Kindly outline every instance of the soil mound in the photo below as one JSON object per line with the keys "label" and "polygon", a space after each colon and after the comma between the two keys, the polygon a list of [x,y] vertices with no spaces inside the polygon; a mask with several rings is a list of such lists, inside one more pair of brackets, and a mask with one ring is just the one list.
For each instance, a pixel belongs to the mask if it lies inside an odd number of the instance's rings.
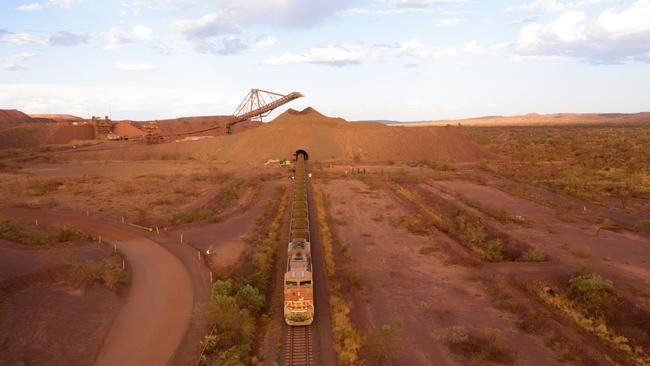
{"label": "soil mound", "polygon": [[82,121],[84,120],[80,117],[74,116],[75,115],[61,114],[31,114],[28,116],[34,119],[42,119],[56,121],[69,122],[73,122]]}
{"label": "soil mound", "polygon": [[32,118],[26,114],[20,111],[16,110],[4,110],[0,109],[0,125],[8,124],[25,123],[34,122]]}
{"label": "soil mound", "polygon": [[127,122],[118,122],[113,125],[113,133],[120,136],[127,136],[130,138],[134,138],[143,136],[144,132],[140,129]]}
{"label": "soil mound", "polygon": [[66,144],[74,140],[91,140],[95,138],[94,127],[91,125],[88,124],[84,125],[65,125],[60,127],[53,130],[51,136],[44,143],[51,144]]}
{"label": "soil mound", "polygon": [[[429,127],[418,129],[387,126],[379,123],[365,122],[348,122],[343,119],[324,116],[312,108],[308,108],[302,111],[288,110],[274,120],[259,127],[231,135],[206,140],[154,146],[140,146],[124,150],[121,155],[125,159],[161,158],[168,159],[211,159],[223,161],[259,163],[272,159],[290,158],[298,149],[306,150],[311,160],[364,161],[410,161],[422,159],[455,161],[462,162],[476,161],[484,155],[483,151],[459,130],[453,127]],[[85,154],[85,158],[107,159],[100,153]],[[84,154],[75,154],[76,157],[83,159]]]}

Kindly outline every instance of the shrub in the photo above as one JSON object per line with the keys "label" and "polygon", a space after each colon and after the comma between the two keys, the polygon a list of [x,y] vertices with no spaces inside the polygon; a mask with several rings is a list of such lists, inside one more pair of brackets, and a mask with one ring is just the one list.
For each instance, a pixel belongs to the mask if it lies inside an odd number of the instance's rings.
{"label": "shrub", "polygon": [[500,239],[493,239],[488,242],[487,245],[486,255],[487,259],[491,262],[501,262],[505,260],[504,251],[505,247],[503,243]]}
{"label": "shrub", "polygon": [[640,220],[635,226],[635,228],[636,230],[641,232],[650,233],[650,220]]}
{"label": "shrub", "polygon": [[38,226],[15,220],[2,218],[0,216],[0,238],[7,240],[29,245],[44,245],[77,241],[87,238],[87,235],[78,229],[73,227],[63,226],[52,226],[42,225]]}
{"label": "shrub", "polygon": [[102,279],[107,287],[110,289],[114,289],[128,282],[128,273],[124,270],[118,267],[105,267],[102,273]]}
{"label": "shrub", "polygon": [[117,288],[122,285],[128,283],[128,273],[123,269],[104,262],[91,261],[81,266],[76,267],[75,272],[79,279],[86,284],[94,282],[101,282],[108,288],[112,290]]}
{"label": "shrub", "polygon": [[584,275],[577,274],[571,277],[567,291],[569,298],[578,304],[588,314],[602,316],[605,309],[613,304],[614,299],[613,286],[613,282],[605,279],[596,274]]}
{"label": "shrub", "polygon": [[523,253],[521,259],[526,262],[542,262],[546,260],[546,257],[544,253],[540,251],[533,249],[532,249]]}
{"label": "shrub", "polygon": [[477,247],[482,245],[484,241],[487,236],[484,226],[479,222],[474,223],[465,217],[461,215],[456,217],[458,232],[458,237],[461,243],[469,247]]}
{"label": "shrub", "polygon": [[258,289],[254,287],[249,284],[246,284],[239,288],[236,295],[237,302],[240,308],[249,309],[253,314],[257,314],[265,305],[266,302],[263,294],[260,293]]}

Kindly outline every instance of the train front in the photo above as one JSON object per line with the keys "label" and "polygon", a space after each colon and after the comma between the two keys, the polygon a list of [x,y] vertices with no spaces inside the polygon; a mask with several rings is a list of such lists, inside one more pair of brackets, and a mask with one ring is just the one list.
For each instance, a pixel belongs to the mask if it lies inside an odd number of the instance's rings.
{"label": "train front", "polygon": [[313,322],[314,316],[313,283],[311,272],[305,271],[291,271],[285,273],[284,296],[284,315],[286,323],[291,326],[300,326],[309,325]]}

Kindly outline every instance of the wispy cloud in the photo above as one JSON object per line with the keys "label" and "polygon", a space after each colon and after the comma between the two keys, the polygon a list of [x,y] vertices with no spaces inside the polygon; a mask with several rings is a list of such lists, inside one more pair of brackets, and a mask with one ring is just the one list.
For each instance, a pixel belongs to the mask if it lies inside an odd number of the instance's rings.
{"label": "wispy cloud", "polygon": [[115,50],[127,44],[148,40],[153,38],[153,32],[151,28],[143,25],[136,25],[130,30],[125,30],[115,27],[111,28],[106,35],[107,45],[103,48],[106,50]]}
{"label": "wispy cloud", "polygon": [[436,27],[441,28],[452,28],[458,26],[461,22],[461,20],[457,18],[443,18],[445,19],[441,19],[436,22]]}
{"label": "wispy cloud", "polygon": [[83,2],[83,0],[49,0],[45,2],[31,3],[20,5],[15,10],[30,12],[43,10],[43,9],[54,6],[61,8],[68,9],[74,6]]}
{"label": "wispy cloud", "polygon": [[571,10],[598,4],[609,3],[620,3],[622,0],[584,0],[570,1],[548,0],[535,0],[531,2],[521,5],[508,7],[505,11],[513,11],[517,10],[530,11],[553,11],[558,12]]}
{"label": "wispy cloud", "polygon": [[42,37],[27,33],[14,33],[6,31],[2,31],[0,34],[0,43],[4,43],[19,46],[41,45],[46,43],[47,39]]}
{"label": "wispy cloud", "polygon": [[0,69],[7,71],[20,71],[27,70],[30,68],[24,63],[34,57],[34,53],[20,53],[18,54],[14,54],[4,58],[0,60]]}
{"label": "wispy cloud", "polygon": [[273,56],[263,62],[272,65],[299,64],[316,64],[339,67],[352,65],[356,65],[367,62],[380,61],[392,58],[438,58],[446,56],[453,56],[457,55],[457,50],[453,48],[441,48],[424,46],[418,39],[413,39],[402,43],[387,45],[345,44],[315,47],[307,51],[296,53],[286,53],[280,56]]}
{"label": "wispy cloud", "polygon": [[87,43],[90,38],[89,34],[82,32],[75,32],[61,31],[54,34],[49,37],[48,44],[52,46],[57,46],[68,47],[75,46],[81,44]]}
{"label": "wispy cloud", "polygon": [[153,70],[156,67],[153,65],[148,63],[131,61],[115,61],[113,64],[113,69],[123,71],[131,71],[136,72]]}

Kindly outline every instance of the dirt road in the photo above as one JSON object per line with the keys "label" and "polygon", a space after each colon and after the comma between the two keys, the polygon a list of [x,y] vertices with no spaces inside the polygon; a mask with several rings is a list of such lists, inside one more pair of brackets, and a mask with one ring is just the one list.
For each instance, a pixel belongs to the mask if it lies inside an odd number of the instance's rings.
{"label": "dirt road", "polygon": [[165,365],[171,361],[190,324],[193,305],[193,293],[190,277],[180,261],[172,254],[156,243],[116,224],[103,223],[77,216],[73,214],[16,209],[2,211],[12,217],[37,218],[44,223],[67,224],[74,225],[95,235],[102,235],[103,239],[113,242],[126,258],[130,269],[131,283],[127,300],[115,319],[103,343],[96,360],[96,365]]}

